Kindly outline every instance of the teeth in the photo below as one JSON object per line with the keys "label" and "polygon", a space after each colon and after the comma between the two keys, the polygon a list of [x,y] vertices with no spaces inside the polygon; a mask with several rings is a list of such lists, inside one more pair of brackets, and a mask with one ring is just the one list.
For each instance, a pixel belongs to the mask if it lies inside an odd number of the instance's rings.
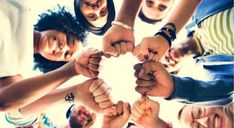
{"label": "teeth", "polygon": [[215,128],[220,128],[218,127],[219,123],[219,118],[216,114],[215,117]]}

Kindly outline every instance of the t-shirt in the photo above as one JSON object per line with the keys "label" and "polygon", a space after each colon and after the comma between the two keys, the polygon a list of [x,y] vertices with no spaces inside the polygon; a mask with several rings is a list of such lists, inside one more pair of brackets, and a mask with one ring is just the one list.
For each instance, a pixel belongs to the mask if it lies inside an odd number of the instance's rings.
{"label": "t-shirt", "polygon": [[14,75],[21,74],[28,69],[32,70],[33,58],[33,27],[32,20],[30,16],[30,10],[28,5],[27,0],[1,0],[0,3],[0,77],[10,76]]}

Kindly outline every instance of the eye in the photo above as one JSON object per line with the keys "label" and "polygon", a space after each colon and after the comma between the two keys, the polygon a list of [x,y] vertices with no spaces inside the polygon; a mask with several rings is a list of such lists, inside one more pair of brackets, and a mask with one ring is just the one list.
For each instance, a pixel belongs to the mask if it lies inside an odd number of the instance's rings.
{"label": "eye", "polygon": [[98,17],[94,14],[89,14],[86,16],[89,21],[95,21],[97,18]]}
{"label": "eye", "polygon": [[146,0],[146,4],[148,7],[152,7],[154,5],[154,1],[152,0]]}
{"label": "eye", "polygon": [[100,11],[100,16],[102,16],[102,17],[106,15],[107,13],[107,8],[106,7],[104,8]]}
{"label": "eye", "polygon": [[166,10],[167,6],[160,4],[158,7],[158,8],[161,12],[165,10]]}

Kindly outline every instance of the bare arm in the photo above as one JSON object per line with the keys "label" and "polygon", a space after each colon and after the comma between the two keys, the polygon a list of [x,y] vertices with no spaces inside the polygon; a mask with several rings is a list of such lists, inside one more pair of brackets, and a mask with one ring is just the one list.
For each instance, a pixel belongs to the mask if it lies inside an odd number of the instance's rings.
{"label": "bare arm", "polygon": [[[2,80],[1,79],[0,84],[5,87],[0,88],[0,109],[1,111],[5,111],[10,109],[14,109],[18,107],[27,105],[27,104],[40,98],[40,97],[45,95],[60,85],[71,77],[75,75],[75,73],[72,73],[66,68],[67,66],[64,67],[51,72],[41,75],[27,79],[24,79],[20,78],[12,80],[7,84],[10,84],[6,86],[7,82]],[[10,77],[6,79],[10,79],[12,77]]]}
{"label": "bare arm", "polygon": [[176,33],[178,33],[180,31],[190,18],[198,5],[199,4],[201,0],[180,0],[176,2],[175,7],[174,5],[172,9],[165,19],[164,21],[163,19],[163,23],[174,23],[176,26],[176,31],[177,29]]}
{"label": "bare arm", "polygon": [[116,20],[124,23],[129,25],[133,27],[134,25],[135,18],[137,14],[142,1],[143,0],[124,0],[122,4],[121,8],[116,19]]}

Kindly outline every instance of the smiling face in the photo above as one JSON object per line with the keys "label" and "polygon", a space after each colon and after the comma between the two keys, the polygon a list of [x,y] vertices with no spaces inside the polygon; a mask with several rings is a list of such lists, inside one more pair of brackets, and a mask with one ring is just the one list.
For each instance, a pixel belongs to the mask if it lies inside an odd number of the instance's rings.
{"label": "smiling face", "polygon": [[232,123],[232,118],[228,114],[224,112],[222,108],[216,107],[205,107],[191,106],[187,105],[189,106],[185,106],[181,113],[180,120],[183,125],[187,128],[232,128],[233,124]]}
{"label": "smiling face", "polygon": [[38,52],[44,57],[49,60],[56,61],[69,61],[75,57],[77,55],[78,51],[82,46],[81,42],[77,39],[70,35],[54,30],[48,30],[40,32],[40,38],[38,46]]}
{"label": "smiling face", "polygon": [[91,112],[85,107],[81,105],[77,107],[72,111],[72,115],[69,117],[73,119],[72,120],[78,124],[82,125],[83,127],[86,126],[91,126],[94,122],[96,118],[96,114]]}
{"label": "smiling face", "polygon": [[142,5],[142,11],[145,16],[150,19],[154,20],[158,20],[164,18],[166,14],[167,14],[171,7],[173,2],[173,0],[144,0],[143,4]]}
{"label": "smiling face", "polygon": [[80,4],[80,9],[87,21],[91,24],[96,27],[102,27],[106,24],[108,15],[107,0],[81,0],[79,6]]}

